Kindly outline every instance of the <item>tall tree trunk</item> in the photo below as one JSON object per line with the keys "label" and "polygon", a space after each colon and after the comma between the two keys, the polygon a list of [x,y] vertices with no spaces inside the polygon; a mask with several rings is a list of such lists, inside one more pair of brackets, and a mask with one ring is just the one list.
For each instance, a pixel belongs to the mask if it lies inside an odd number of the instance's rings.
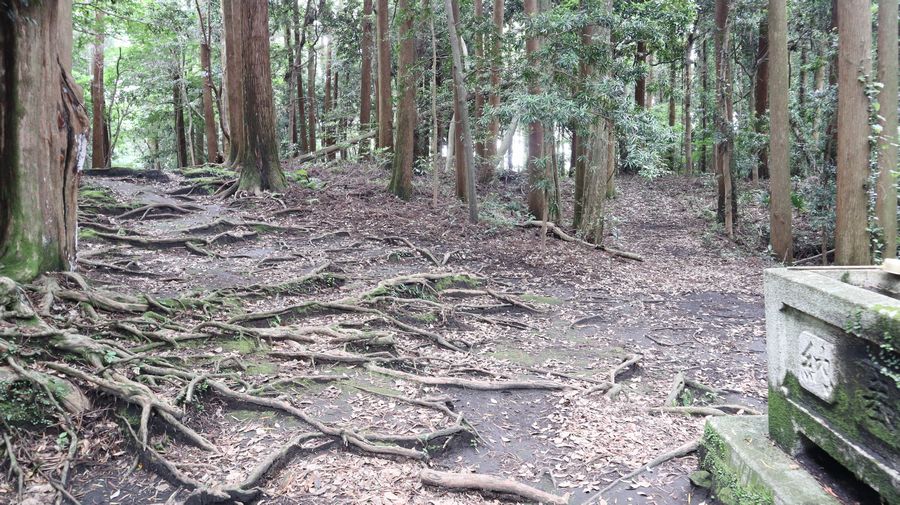
{"label": "tall tree trunk", "polygon": [[[287,102],[288,130],[291,148],[291,155],[296,154],[297,147],[299,144],[299,131],[297,121],[297,105],[294,91],[296,88],[296,73],[294,63],[295,58],[293,36],[292,19],[285,19],[284,26],[284,42],[286,50],[287,60],[286,65],[288,70],[286,75],[287,89]],[[285,0],[286,3],[291,4],[296,8],[297,0]]]}
{"label": "tall tree trunk", "polygon": [[431,117],[432,115],[431,136],[432,144],[431,149],[433,174],[432,175],[432,207],[436,209],[438,205],[439,187],[439,168],[438,161],[440,154],[440,136],[438,114],[437,108],[438,70],[437,41],[434,26],[435,11],[433,2],[429,0],[429,20],[431,40],[432,61],[431,90],[430,88],[431,102]]}
{"label": "tall tree trunk", "polygon": [[789,88],[789,61],[787,29],[786,0],[768,0],[768,40],[769,52],[768,99],[770,106],[769,148],[770,190],[770,242],[773,252],[778,260],[787,263],[791,263],[793,254],[792,235],[792,214],[790,168],[789,164],[790,134],[788,100]]}
{"label": "tall tree trunk", "polygon": [[241,108],[245,122],[244,134],[238,141],[243,144],[239,150],[241,154],[237,164],[240,168],[240,179],[234,189],[258,194],[263,191],[282,191],[286,186],[286,181],[279,162],[278,145],[275,129],[274,110],[270,58],[267,0],[231,0],[232,26],[226,25],[226,31],[239,27],[241,37],[234,39],[240,41],[236,50],[241,52],[242,67],[240,78],[242,90],[242,103],[230,105]]}
{"label": "tall tree trunk", "polygon": [[732,207],[733,191],[731,165],[732,144],[731,117],[729,113],[729,106],[731,90],[730,73],[728,69],[729,63],[729,5],[728,0],[716,0],[715,7],[716,85],[716,112],[717,140],[714,153],[718,192],[718,211],[724,224],[726,233],[729,238],[734,238],[734,216]]}
{"label": "tall tree trunk", "polygon": [[[531,214],[538,219],[543,219],[546,213],[547,207],[546,189],[548,177],[544,157],[544,137],[543,126],[540,120],[534,120],[529,125],[527,164],[527,169],[529,186],[528,207]],[[540,49],[540,39],[533,35],[526,38],[526,53],[530,65],[536,66],[536,54]],[[539,15],[540,11],[538,0],[525,0],[524,7],[526,16],[533,17]],[[536,79],[532,78],[528,85],[528,93],[533,96],[541,94],[541,86]]]}
{"label": "tall tree trunk", "polygon": [[378,83],[378,147],[390,149],[393,143],[392,134],[393,120],[391,76],[391,50],[389,26],[389,11],[388,0],[377,0],[377,14],[376,18],[377,38],[379,47],[378,54],[378,70],[379,74]]}
{"label": "tall tree trunk", "polygon": [[407,200],[412,197],[412,176],[415,157],[414,151],[415,131],[417,122],[416,99],[416,88],[417,76],[414,70],[416,59],[414,22],[416,5],[414,0],[398,0],[396,9],[400,18],[398,22],[399,51],[398,60],[398,112],[393,161],[393,167],[389,190],[402,199]]}
{"label": "tall tree trunk", "polygon": [[[837,143],[838,115],[835,111],[831,116],[825,131],[825,144],[823,150],[823,165],[830,167],[837,167]],[[828,79],[830,86],[837,87],[838,83],[840,67],[838,51],[833,52]],[[839,0],[832,0],[831,5],[831,24],[830,26],[832,34],[838,32]]]}
{"label": "tall tree trunk", "polygon": [[898,27],[898,0],[879,0],[877,45],[878,51],[878,62],[876,80],[884,85],[879,94],[880,124],[882,131],[877,144],[879,173],[876,194],[876,216],[883,231],[884,245],[883,258],[895,258],[897,254],[897,182],[891,171],[897,170],[898,142],[898,117],[897,113],[898,101],[898,41],[897,37]]}
{"label": "tall tree trunk", "polygon": [[97,25],[93,47],[91,90],[92,106],[92,168],[107,168],[111,165],[108,150],[107,124],[105,118],[104,62],[104,11],[97,9],[95,15],[95,21]]}
{"label": "tall tree trunk", "polygon": [[[708,126],[709,82],[708,76],[709,72],[708,49],[708,41],[704,36],[701,48],[701,63],[700,70],[702,93],[700,102],[701,108],[701,127],[704,137],[709,137]],[[705,174],[708,170],[708,164],[707,143],[704,138],[701,144],[700,161],[700,172]]]}
{"label": "tall tree trunk", "polygon": [[[675,94],[677,70],[675,62],[669,64],[669,90],[668,113],[668,123],[670,130],[674,132],[676,121],[676,105]],[[669,166],[673,171],[677,170],[676,157],[678,151],[677,146],[677,139],[673,144],[669,151]]]}
{"label": "tall tree trunk", "polygon": [[468,206],[470,222],[477,223],[478,217],[475,183],[475,170],[474,149],[467,108],[465,102],[467,95],[463,73],[462,62],[462,53],[460,37],[458,31],[459,26],[458,9],[453,0],[445,0],[445,6],[452,57],[452,69],[455,92],[454,96],[456,109],[459,113],[459,127],[461,131],[456,134],[462,138],[462,152],[457,152],[456,157],[464,159],[466,178],[466,199]]}
{"label": "tall tree trunk", "polygon": [[315,89],[316,73],[316,63],[317,57],[315,47],[315,42],[309,48],[307,69],[308,73],[307,78],[307,85],[308,89],[307,94],[308,124],[308,131],[309,139],[307,148],[311,152],[316,151],[317,127],[317,119],[316,114],[317,106]]}
{"label": "tall tree trunk", "polygon": [[[322,126],[323,144],[326,148],[334,145],[334,138],[333,133],[334,127],[330,125],[333,121],[331,114],[333,110],[332,63],[331,44],[327,42],[324,47],[325,69],[325,84],[323,102]],[[336,155],[332,152],[327,155],[327,160],[333,160]]]}
{"label": "tall tree trunk", "polygon": [[[371,112],[372,48],[372,23],[373,7],[372,0],[363,0],[362,36],[361,45],[360,103],[360,131],[366,131],[370,130]],[[359,152],[361,159],[370,159],[369,146],[369,140],[360,143]]]}
{"label": "tall tree trunk", "polygon": [[[646,109],[646,89],[647,81],[646,76],[642,73],[637,79],[635,85],[635,104],[640,109]],[[647,58],[647,52],[646,43],[643,41],[638,41],[636,45],[635,54],[635,67],[642,67],[646,64]]]}
{"label": "tall tree trunk", "polygon": [[[480,126],[484,108],[485,100],[482,75],[484,75],[482,67],[484,59],[484,38],[481,32],[477,31],[473,36],[474,40],[475,65],[473,65],[474,83],[474,98],[473,131],[476,160],[479,166],[478,169],[479,173],[483,171],[483,167],[490,164],[490,160],[485,157],[485,145]],[[473,5],[475,24],[480,25],[484,16],[483,7],[483,0],[474,0]]]}
{"label": "tall tree trunk", "polygon": [[176,63],[176,68],[173,74],[173,98],[175,141],[178,168],[185,167],[190,164],[187,148],[187,140],[184,117],[184,110],[185,106],[182,99],[181,84],[182,79],[178,63]]}
{"label": "tall tree trunk", "polygon": [[689,36],[688,37],[684,55],[684,79],[683,88],[684,92],[683,105],[683,124],[684,134],[683,138],[684,150],[684,173],[688,175],[693,175],[692,116],[692,86],[693,82],[692,73],[692,55],[695,38],[699,22],[699,16]]}
{"label": "tall tree trunk", "polygon": [[482,164],[480,168],[479,180],[485,184],[494,178],[494,167],[497,163],[497,143],[500,133],[500,118],[497,112],[500,106],[500,90],[501,80],[500,67],[502,59],[502,38],[504,22],[504,0],[493,0],[493,10],[492,15],[493,31],[490,37],[490,91],[488,100],[493,112],[489,126],[484,155],[487,162]]}
{"label": "tall tree trunk", "polygon": [[236,167],[244,154],[239,150],[246,144],[243,139],[245,132],[245,127],[243,117],[243,95],[242,80],[243,68],[241,23],[233,18],[235,8],[233,4],[244,0],[222,0],[223,20],[225,47],[225,65],[226,99],[231,142],[227,163]]}
{"label": "tall tree trunk", "polygon": [[[215,118],[213,100],[213,85],[211,65],[211,51],[210,47],[211,35],[211,27],[204,23],[204,18],[201,11],[199,0],[195,0],[201,31],[200,54],[201,70],[203,74],[203,86],[202,95],[207,152],[207,159],[211,164],[221,161],[218,149],[218,136]],[[209,3],[207,3],[207,19],[209,16]]]}
{"label": "tall tree trunk", "polygon": [[[455,155],[454,160],[456,180],[456,194],[459,199],[465,202],[467,197],[468,175],[468,167],[466,163],[466,159],[463,154],[464,146],[462,120],[463,111],[460,109],[461,105],[468,110],[467,100],[466,96],[458,97],[459,88],[454,86],[453,91],[454,97],[454,127],[452,131],[455,132],[454,139],[454,151]],[[451,3],[453,18],[459,20],[461,17],[458,0],[453,0]],[[459,43],[461,48],[462,42]]]}
{"label": "tall tree trunk", "polygon": [[[187,84],[182,73],[182,79],[179,81],[181,85],[179,90],[181,95],[182,110],[186,111],[187,124],[186,125],[186,137],[189,160],[189,165],[193,166],[198,164],[198,155],[195,140],[196,139],[193,121],[193,116],[190,105],[190,99],[187,90]],[[182,65],[184,63],[182,59]]]}
{"label": "tall tree trunk", "polygon": [[870,2],[866,0],[840,0],[838,4],[839,53],[837,141],[837,182],[835,254],[836,263],[840,265],[862,265],[871,263],[868,231],[866,186],[869,174],[869,150],[868,137],[870,129],[868,111],[869,102],[865,92],[865,83],[860,81],[860,76],[871,74],[871,34]]}
{"label": "tall tree trunk", "polygon": [[303,47],[306,42],[306,31],[313,18],[312,7],[312,0],[307,1],[303,24],[300,26],[298,5],[296,0],[290,0],[292,7],[292,21],[294,29],[294,47],[292,69],[295,89],[291,93],[295,96],[296,110],[296,120],[298,132],[297,144],[300,153],[304,154],[310,151],[308,147],[307,118],[305,101],[305,91],[303,82],[303,72],[301,66]]}
{"label": "tall tree trunk", "polygon": [[8,2],[0,16],[0,275],[19,281],[29,281],[44,271],[68,270],[75,264],[78,178],[86,157],[89,123],[83,103],[83,93],[72,77],[72,17],[70,0],[37,2]]}
{"label": "tall tree trunk", "polygon": [[801,39],[800,44],[800,57],[798,73],[798,102],[800,110],[803,111],[806,105],[808,73],[807,69],[808,61],[808,54],[806,45]]}
{"label": "tall tree trunk", "polygon": [[[763,134],[765,118],[769,108],[768,101],[769,59],[769,46],[767,21],[764,17],[760,23],[757,50],[757,64],[755,78],[754,101],[755,101],[754,126],[756,133]],[[754,183],[757,183],[759,178],[765,178],[769,176],[768,158],[767,147],[761,146],[758,155],[758,164],[753,165],[751,177]]]}
{"label": "tall tree trunk", "polygon": [[[607,196],[610,173],[615,162],[610,159],[615,154],[610,143],[615,141],[611,135],[612,124],[603,114],[596,114],[586,138],[583,156],[585,158],[583,171],[584,175],[581,218],[577,229],[584,240],[597,244],[602,243],[604,234],[605,212],[605,200]],[[598,45],[608,46],[610,41],[610,30],[606,27],[600,28],[595,25],[588,25],[582,29],[582,42],[583,46]],[[581,65],[582,78],[589,80],[600,78],[599,72],[592,63]],[[607,13],[611,10],[612,4],[611,0],[599,0]],[[582,0],[582,8],[586,10],[589,0]]]}

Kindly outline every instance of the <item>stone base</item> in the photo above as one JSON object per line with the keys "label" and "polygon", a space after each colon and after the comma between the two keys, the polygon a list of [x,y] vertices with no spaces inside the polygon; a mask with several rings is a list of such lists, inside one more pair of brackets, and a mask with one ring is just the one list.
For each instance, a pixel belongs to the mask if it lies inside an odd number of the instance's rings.
{"label": "stone base", "polygon": [[766,416],[726,416],[710,418],[707,422],[701,448],[701,468],[711,475],[713,491],[718,499],[727,505],[839,505],[838,500],[826,492],[810,474],[803,469],[789,456],[768,439],[768,420]]}

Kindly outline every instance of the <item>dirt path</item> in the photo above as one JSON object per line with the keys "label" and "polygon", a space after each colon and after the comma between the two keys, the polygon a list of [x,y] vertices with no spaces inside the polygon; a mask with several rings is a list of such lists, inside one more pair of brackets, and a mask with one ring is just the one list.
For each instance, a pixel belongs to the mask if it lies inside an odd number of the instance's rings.
{"label": "dirt path", "polygon": [[[329,381],[305,380],[268,391],[329,425],[370,433],[410,436],[458,426],[458,421],[433,408],[412,405],[386,395],[425,399],[450,408],[477,437],[461,433],[408,447],[430,453],[428,465],[447,470],[471,470],[513,478],[582,503],[620,475],[701,435],[703,418],[647,411],[664,404],[676,373],[723,391],[717,399],[689,387],[679,404],[736,403],[763,409],[766,389],[761,274],[768,263],[722,240],[702,217],[712,194],[700,181],[621,178],[611,242],[646,258],[639,263],[549,238],[543,247],[538,230],[516,228],[520,187],[512,180],[494,188],[502,197],[484,203],[482,226],[467,225],[464,210],[446,194],[435,211],[424,197],[406,205],[385,194],[386,175],[364,166],[345,166],[312,170],[318,190],[296,186],[277,200],[249,198],[225,201],[204,194],[181,198],[170,193],[190,183],[176,174],[168,182],[91,177],[84,184],[110,190],[120,203],[193,205],[194,211],[151,219],[160,210],[127,218],[90,218],[103,226],[126,229],[142,238],[191,236],[206,239],[227,231],[233,234],[200,247],[143,247],[84,232],[80,243],[88,278],[95,286],[161,298],[192,292],[197,299],[215,290],[258,285],[222,298],[220,306],[198,307],[174,321],[182,328],[315,301],[355,300],[413,327],[413,331],[365,312],[292,310],[246,326],[285,330],[278,339],[225,329],[157,352],[200,373],[219,373],[237,389],[251,390],[290,376],[326,376]],[[422,486],[417,475],[425,463],[403,458],[372,456],[327,437],[317,437],[261,483],[264,503],[430,503],[463,504],[492,503],[493,498]],[[203,386],[181,420],[213,443],[219,452],[201,451],[157,424],[150,444],[192,479],[210,487],[239,484],[260,461],[310,426],[285,413],[226,400]],[[118,405],[89,414],[91,465],[81,465],[73,487],[83,504],[175,503],[189,495],[141,466],[133,469],[134,453],[118,434],[114,414],[135,415]],[[619,484],[604,495],[607,503],[698,504],[707,497],[686,481],[697,460],[689,455]],[[362,357],[381,366],[420,376],[444,376],[497,383],[511,380],[550,381],[568,389],[479,391],[447,386],[429,386],[370,370],[360,363],[336,362],[328,356]],[[424,274],[441,274],[444,280],[407,282],[372,292],[385,279]],[[340,337],[365,336],[352,343],[329,337],[298,338],[310,326],[333,328]],[[323,271],[333,276],[287,289],[273,289],[286,282]],[[636,362],[616,375],[615,397],[607,398],[609,372],[628,360]],[[107,338],[126,341],[122,331],[108,325],[95,330]],[[468,353],[450,350],[425,334],[437,335],[455,347],[471,346]],[[174,396],[185,385],[176,380],[158,389]],[[224,218],[239,225],[197,230]]]}

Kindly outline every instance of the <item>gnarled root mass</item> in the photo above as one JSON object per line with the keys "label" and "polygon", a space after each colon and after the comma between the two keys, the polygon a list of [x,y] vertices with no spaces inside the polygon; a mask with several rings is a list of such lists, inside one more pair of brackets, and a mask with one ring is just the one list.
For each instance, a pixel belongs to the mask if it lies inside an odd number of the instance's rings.
{"label": "gnarled root mass", "polygon": [[[492,381],[458,376],[460,368],[445,370],[432,359],[399,344],[419,340],[464,357],[472,344],[420,324],[423,313],[445,322],[455,317],[455,306],[476,299],[493,301],[486,307],[520,311],[537,310],[514,295],[489,288],[483,276],[455,273],[420,273],[383,280],[369,290],[335,299],[319,293],[339,285],[344,276],[323,263],[297,279],[273,285],[257,284],[163,299],[148,294],[126,295],[96,288],[80,275],[69,273],[47,276],[26,287],[0,277],[0,353],[19,378],[44,394],[47,409],[37,414],[52,419],[68,442],[64,456],[55,467],[19,451],[16,446],[28,438],[28,431],[5,425],[0,454],[20,489],[36,478],[50,484],[60,496],[69,498],[68,481],[82,437],[77,428],[84,410],[70,404],[83,388],[92,398],[130,414],[112,414],[144,465],[176,486],[191,492],[186,503],[251,502],[259,497],[259,484],[298,454],[335,445],[381,457],[427,460],[437,451],[446,450],[453,439],[475,442],[480,438],[472,425],[443,401],[389,394],[392,401],[442,413],[446,424],[420,433],[388,433],[325,422],[294,403],[281,387],[306,380],[339,381],[340,376],[313,374],[252,379],[230,371],[246,367],[239,361],[214,357],[204,365],[173,352],[190,342],[242,339],[289,343],[294,347],[270,349],[265,354],[273,361],[288,360],[318,364],[334,362],[360,366],[373,374],[421,385],[495,391],[513,389],[559,390],[580,388],[571,384],[538,378],[501,376]],[[152,433],[162,431],[174,434],[176,439],[212,454],[219,454],[217,446],[190,422],[190,409],[214,396],[231,405],[278,412],[297,420],[310,429],[265,456],[241,484],[217,485],[200,481],[152,444]],[[229,301],[272,297],[303,297],[301,301],[257,313],[236,309]],[[497,480],[487,490],[515,493],[527,498],[527,487],[510,487]],[[329,315],[348,320],[329,324],[304,324],[303,318]],[[385,392],[356,386],[362,393],[383,397]],[[339,345],[343,350],[320,350]]]}

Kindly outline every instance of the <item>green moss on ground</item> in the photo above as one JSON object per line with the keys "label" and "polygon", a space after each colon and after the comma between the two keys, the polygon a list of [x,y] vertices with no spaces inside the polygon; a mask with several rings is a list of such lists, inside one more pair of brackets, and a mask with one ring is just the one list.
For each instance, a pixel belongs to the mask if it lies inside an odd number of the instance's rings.
{"label": "green moss on ground", "polygon": [[[54,425],[56,421],[54,406],[52,401],[43,389],[35,386],[30,382],[25,380],[13,380],[9,381],[0,381],[0,416],[7,424],[26,427],[45,427]],[[47,386],[57,398],[64,398],[69,392],[68,386],[58,380],[50,379]]]}

